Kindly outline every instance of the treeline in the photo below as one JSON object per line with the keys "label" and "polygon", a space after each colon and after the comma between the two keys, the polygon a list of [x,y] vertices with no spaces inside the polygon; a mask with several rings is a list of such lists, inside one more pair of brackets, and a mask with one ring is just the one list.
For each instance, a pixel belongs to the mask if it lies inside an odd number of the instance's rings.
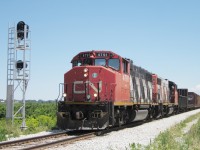
{"label": "treeline", "polygon": [[[25,131],[21,131],[20,128],[22,121],[21,119],[15,119],[14,123],[14,127],[12,124],[10,119],[10,121],[6,120],[6,103],[0,103],[0,133],[1,133],[0,137],[0,141],[5,140],[10,137],[13,137],[18,136],[21,134],[25,134],[34,133],[42,131],[49,130],[56,127],[56,109],[57,109],[55,101],[26,101],[26,107],[25,105],[26,113],[26,124],[27,128]],[[19,101],[18,103],[15,104],[15,109],[14,107],[15,112],[22,106]],[[20,112],[17,116],[21,116]]]}
{"label": "treeline", "polygon": [[[40,115],[44,115],[52,117],[55,117],[56,109],[56,102],[54,101],[26,101],[25,107],[26,111],[26,117],[36,117]],[[0,105],[0,119],[5,118],[6,116],[6,104],[5,102],[1,102]],[[14,109],[15,111],[19,109],[21,106],[20,102],[17,102]]]}

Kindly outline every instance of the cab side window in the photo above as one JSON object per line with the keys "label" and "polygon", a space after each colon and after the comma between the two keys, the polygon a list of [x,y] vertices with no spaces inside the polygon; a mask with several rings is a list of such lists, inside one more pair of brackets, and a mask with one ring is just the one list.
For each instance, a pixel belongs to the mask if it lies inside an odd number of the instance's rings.
{"label": "cab side window", "polygon": [[77,66],[81,66],[82,64],[81,60],[74,60],[73,63],[73,67]]}
{"label": "cab side window", "polygon": [[128,73],[128,62],[127,61],[123,59],[123,73]]}

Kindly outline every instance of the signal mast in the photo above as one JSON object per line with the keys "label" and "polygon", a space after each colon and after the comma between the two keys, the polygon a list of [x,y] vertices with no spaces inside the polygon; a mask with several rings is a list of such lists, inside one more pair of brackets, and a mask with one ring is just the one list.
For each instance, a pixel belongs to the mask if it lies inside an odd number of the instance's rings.
{"label": "signal mast", "polygon": [[[14,119],[22,119],[22,123],[21,128],[22,130],[26,128],[25,113],[25,99],[28,83],[30,79],[31,56],[31,42],[29,26],[22,21],[21,21],[19,22],[18,22],[17,26],[8,27],[8,41],[7,62],[7,89],[6,106],[7,104],[6,111],[6,119],[10,119],[12,120],[12,124],[14,124]],[[15,107],[16,104],[21,106],[17,110]],[[18,101],[16,99],[17,97]]]}

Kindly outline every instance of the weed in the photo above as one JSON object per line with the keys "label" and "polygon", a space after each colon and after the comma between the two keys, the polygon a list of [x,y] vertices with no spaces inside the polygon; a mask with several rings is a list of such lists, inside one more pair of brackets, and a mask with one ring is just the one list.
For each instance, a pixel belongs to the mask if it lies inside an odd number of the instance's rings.
{"label": "weed", "polygon": [[[150,143],[151,144],[147,146],[139,145],[135,143],[131,144],[130,146],[132,150],[173,150],[171,149],[178,150],[199,150],[200,144],[200,118],[200,113],[199,113],[190,117],[171,128],[159,134],[158,137],[156,137],[154,141]],[[186,127],[187,123],[191,122],[198,118],[198,122],[192,126],[188,133],[187,134],[183,134],[182,130]]]}

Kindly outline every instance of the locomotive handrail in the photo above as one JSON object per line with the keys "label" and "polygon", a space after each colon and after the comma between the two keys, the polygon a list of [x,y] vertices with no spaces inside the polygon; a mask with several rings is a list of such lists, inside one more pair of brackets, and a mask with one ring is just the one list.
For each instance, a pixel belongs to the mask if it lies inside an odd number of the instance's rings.
{"label": "locomotive handrail", "polygon": [[[58,101],[58,100],[60,97],[60,88],[62,85],[62,91],[63,89],[64,83],[59,83],[59,91],[58,96],[56,100],[57,103]],[[63,96],[62,94],[61,99]]]}

